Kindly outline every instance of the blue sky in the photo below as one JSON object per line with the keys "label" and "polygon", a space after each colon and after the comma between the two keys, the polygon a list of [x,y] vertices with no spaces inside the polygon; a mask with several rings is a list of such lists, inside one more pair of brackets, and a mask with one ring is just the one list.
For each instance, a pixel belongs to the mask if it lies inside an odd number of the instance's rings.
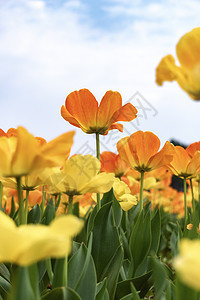
{"label": "blue sky", "polygon": [[[71,125],[64,121],[60,115],[60,107],[64,104],[66,96],[72,91],[87,87],[96,97],[100,101],[106,91],[111,89],[121,92],[124,104],[131,98],[131,103],[139,107],[139,118],[130,124],[124,123],[125,131],[122,135],[116,132],[102,138],[102,150],[110,149],[115,151],[114,145],[118,139],[137,130],[149,130],[157,134],[163,144],[167,139],[175,138],[185,143],[190,143],[199,140],[199,103],[192,100],[180,89],[176,83],[165,83],[163,87],[158,87],[155,83],[155,69],[161,58],[169,53],[175,56],[175,46],[181,36],[195,27],[200,26],[199,20],[200,2],[196,0],[184,0],[180,2],[171,0],[156,1],[124,0],[81,1],[77,0],[0,0],[0,91],[1,117],[0,126],[3,130],[20,125],[25,127],[36,136],[41,136],[49,140],[66,131],[74,129]],[[86,144],[93,147],[94,139],[77,129],[73,151],[82,151]]]}

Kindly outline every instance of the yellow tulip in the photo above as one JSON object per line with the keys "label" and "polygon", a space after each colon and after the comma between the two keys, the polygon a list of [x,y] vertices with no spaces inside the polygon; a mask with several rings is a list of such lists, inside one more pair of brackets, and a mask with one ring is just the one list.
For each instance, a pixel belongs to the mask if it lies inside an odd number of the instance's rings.
{"label": "yellow tulip", "polygon": [[48,257],[59,258],[68,256],[71,252],[72,240],[71,242],[72,237],[77,235],[81,230],[83,226],[83,222],[74,216],[60,216],[53,220],[49,226],[41,225],[36,225],[30,224],[17,227],[12,219],[0,211],[0,239],[2,247],[0,247],[0,262],[8,262],[17,264],[22,266],[26,266],[46,258]]}
{"label": "yellow tulip", "polygon": [[[114,173],[102,173],[98,174],[100,169],[100,161],[96,158],[90,155],[76,155],[65,161],[62,169],[56,168],[47,170],[44,174],[45,179],[44,180],[46,183],[52,185],[52,190],[57,193],[61,192],[71,196],[85,194],[89,192],[92,193],[97,193],[101,192],[103,193],[108,192],[112,188],[114,177]],[[48,170],[50,175],[48,177]],[[52,175],[52,171],[54,171]]]}
{"label": "yellow tulip", "polygon": [[200,291],[200,257],[199,252],[200,254],[200,240],[194,240],[182,239],[180,243],[180,254],[176,257],[174,261],[174,265],[175,269],[179,275],[181,280],[187,285],[194,289]]}
{"label": "yellow tulip", "polygon": [[178,59],[180,63],[180,66],[176,66],[174,56],[170,55],[165,56],[160,62],[156,70],[156,82],[158,85],[162,85],[164,81],[176,81],[183,90],[187,92],[190,97],[195,100],[200,100],[200,26],[187,33],[180,39],[176,47],[176,52]]}
{"label": "yellow tulip", "polygon": [[116,199],[118,200],[121,207],[124,211],[128,211],[130,209],[135,205],[137,205],[137,200],[136,196],[131,195],[131,192],[128,186],[125,182],[121,181],[117,178],[115,178],[114,181],[113,188]]}
{"label": "yellow tulip", "polygon": [[51,167],[61,165],[63,161],[69,154],[73,141],[74,131],[63,134],[55,139],[47,143],[41,145],[38,140],[23,127],[18,127],[17,132],[17,136],[5,137],[7,136],[0,136],[0,175],[7,177],[17,177],[27,175],[33,172],[37,172],[46,167]]}

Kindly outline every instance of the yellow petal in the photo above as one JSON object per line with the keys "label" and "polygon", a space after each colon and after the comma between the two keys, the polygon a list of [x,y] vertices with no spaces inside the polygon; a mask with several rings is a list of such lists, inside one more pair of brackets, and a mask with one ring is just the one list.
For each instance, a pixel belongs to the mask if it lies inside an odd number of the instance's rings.
{"label": "yellow petal", "polygon": [[91,179],[85,186],[81,186],[83,187],[78,191],[82,194],[84,194],[88,192],[93,193],[105,193],[109,191],[112,188],[114,180],[114,173],[108,173],[110,174],[104,173],[100,173]]}
{"label": "yellow petal", "polygon": [[38,142],[33,135],[28,132],[25,128],[19,126],[18,130],[17,143],[16,150],[13,156],[11,164],[11,172],[13,173],[9,174],[16,177],[16,176],[27,175],[32,170],[34,166],[33,165],[35,157],[39,156],[40,151],[40,147]]}
{"label": "yellow petal", "polygon": [[71,238],[80,232],[83,226],[83,222],[74,216],[63,216],[56,219],[49,226],[41,225],[23,225],[16,228],[14,221],[10,218],[0,211],[0,243],[5,246],[0,248],[0,262],[9,262],[18,264],[24,266],[31,264],[47,257],[65,257],[70,253],[71,249]]}
{"label": "yellow petal", "polygon": [[180,243],[180,254],[176,257],[174,261],[174,265],[175,269],[179,275],[181,280],[187,285],[194,289],[200,291],[200,271],[199,273],[200,265],[200,240],[194,240],[182,239]]}
{"label": "yellow petal", "polygon": [[178,43],[176,47],[176,52],[180,63],[184,68],[191,69],[198,63],[200,63],[200,27],[196,28],[182,36]]}

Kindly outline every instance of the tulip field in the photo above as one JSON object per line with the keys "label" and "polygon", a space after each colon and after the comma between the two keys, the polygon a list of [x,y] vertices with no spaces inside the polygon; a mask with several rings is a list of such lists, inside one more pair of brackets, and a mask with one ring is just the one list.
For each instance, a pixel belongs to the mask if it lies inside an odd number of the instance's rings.
{"label": "tulip field", "polygon": [[[137,117],[137,110],[130,102],[122,106],[122,98],[119,92],[107,90],[100,103],[88,89],[84,88],[70,93],[61,109],[62,118],[83,132],[82,135],[93,134],[96,138],[94,145],[96,156],[79,154],[69,155],[74,141],[75,131],[69,131],[48,142],[42,137],[34,137],[25,127],[11,128],[6,131],[0,130],[0,299],[19,300],[133,300],[145,299],[166,300],[200,300],[200,141],[196,140],[186,148],[174,145],[167,140],[161,149],[159,137],[149,131],[137,131],[126,137],[119,139],[116,144],[116,152],[107,151],[101,152],[100,141],[103,135],[109,135],[111,130],[123,131],[123,126],[120,122],[134,122]],[[172,54],[163,58],[156,69],[156,81],[159,86],[165,81],[176,81],[192,100],[200,101],[200,26],[182,36],[177,45],[177,55],[180,65],[176,65]],[[172,183],[173,175],[181,179],[181,191],[174,189]]]}

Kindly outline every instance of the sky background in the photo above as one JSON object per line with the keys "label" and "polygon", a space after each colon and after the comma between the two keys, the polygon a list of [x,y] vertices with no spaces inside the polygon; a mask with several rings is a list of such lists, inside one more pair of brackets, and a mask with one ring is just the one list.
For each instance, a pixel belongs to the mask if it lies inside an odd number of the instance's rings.
{"label": "sky background", "polygon": [[0,0],[0,107],[1,111],[0,128],[6,131],[11,127],[23,126],[36,136],[41,136],[49,140],[67,131],[76,129],[75,142],[71,153],[93,154],[95,141],[93,136],[84,134],[81,130],[72,126],[61,117],[60,109],[69,93],[82,88],[88,88],[95,96],[99,102],[107,90],[114,90],[121,93],[124,104],[130,102],[138,108],[138,118],[130,123],[124,123],[124,134],[120,133],[116,130],[112,131],[106,136],[101,136],[101,151],[107,150],[116,151],[115,145],[120,138],[129,135],[138,130],[148,130],[153,132],[160,138],[162,146],[165,141],[173,138],[183,143],[188,144],[199,140],[199,122],[200,102],[191,100],[188,95],[181,90],[176,82],[170,83],[166,82],[163,87],[158,87],[155,83],[155,69],[162,57],[170,53],[176,57],[175,48],[180,37],[187,32],[200,25],[199,17],[200,7],[200,0],[184,0],[180,1],[168,0],[159,1],[155,0],[102,0],[98,1],[92,0]]}

